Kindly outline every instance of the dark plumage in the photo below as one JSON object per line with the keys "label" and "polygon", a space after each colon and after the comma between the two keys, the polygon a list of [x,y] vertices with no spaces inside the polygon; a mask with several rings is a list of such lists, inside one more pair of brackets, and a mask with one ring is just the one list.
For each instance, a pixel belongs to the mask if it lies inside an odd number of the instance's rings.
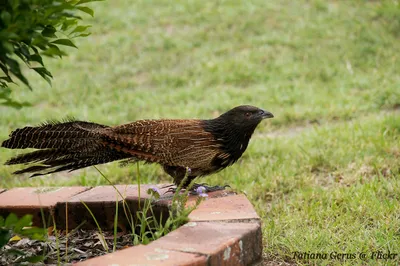
{"label": "dark plumage", "polygon": [[144,161],[150,163],[158,163],[163,166],[165,172],[172,176],[175,184],[179,184],[185,175],[187,166],[191,169],[185,188],[192,179],[198,176],[208,175],[221,170],[237,161],[246,149],[249,141],[256,127],[263,119],[274,117],[271,113],[252,106],[245,105],[236,107],[214,119],[206,120],[174,120],[170,119],[154,120],[141,120],[127,124],[111,127],[89,122],[77,121],[51,122],[35,127],[26,127],[13,131],[8,139],[2,143],[2,147],[13,149],[35,148],[39,150],[19,155],[7,161],[6,164],[34,164],[16,172],[14,174],[31,173],[35,176],[67,170],[71,171],[90,166],[125,159],[129,161]]}

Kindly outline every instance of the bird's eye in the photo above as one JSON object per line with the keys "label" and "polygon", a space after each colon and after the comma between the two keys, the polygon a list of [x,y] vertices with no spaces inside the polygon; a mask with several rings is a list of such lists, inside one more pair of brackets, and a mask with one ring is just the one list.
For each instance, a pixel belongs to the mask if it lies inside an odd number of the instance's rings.
{"label": "bird's eye", "polygon": [[246,112],[245,115],[246,117],[250,117],[251,115],[251,113],[250,112]]}

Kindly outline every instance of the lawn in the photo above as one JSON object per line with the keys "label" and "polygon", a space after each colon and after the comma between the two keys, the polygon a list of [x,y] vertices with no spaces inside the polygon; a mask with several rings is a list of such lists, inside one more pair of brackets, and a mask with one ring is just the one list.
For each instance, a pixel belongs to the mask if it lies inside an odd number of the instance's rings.
{"label": "lawn", "polygon": [[[50,119],[61,119],[69,116],[109,125],[115,125],[145,118],[213,118],[239,104],[251,104],[271,111],[276,118],[261,122],[241,160],[230,168],[203,179],[210,184],[230,184],[235,190],[245,192],[263,221],[264,263],[285,263],[329,265],[395,265],[400,263],[400,7],[399,1],[320,1],[316,0],[278,1],[147,1],[113,0],[91,4],[96,17],[85,20],[92,25],[92,35],[76,42],[80,49],[68,49],[69,56],[59,60],[47,59],[47,66],[55,77],[51,88],[35,74],[26,72],[35,90],[30,91],[22,86],[15,86],[14,99],[31,102],[33,106],[18,110],[0,107],[0,140],[5,140],[11,130],[27,125],[35,125]],[[99,185],[108,183],[92,168],[42,177],[12,176],[12,172],[19,168],[0,165],[0,187],[34,186]],[[120,168],[116,162],[99,167],[115,184],[136,182],[135,166]],[[157,165],[141,165],[141,175],[146,183],[170,182],[171,178]],[[395,260],[378,260],[371,254],[379,251],[399,254]],[[18,151],[0,149],[1,164]],[[327,259],[300,259],[317,253],[328,255]],[[338,259],[336,253],[355,254],[356,258]],[[359,259],[361,253],[367,254],[365,259]]]}

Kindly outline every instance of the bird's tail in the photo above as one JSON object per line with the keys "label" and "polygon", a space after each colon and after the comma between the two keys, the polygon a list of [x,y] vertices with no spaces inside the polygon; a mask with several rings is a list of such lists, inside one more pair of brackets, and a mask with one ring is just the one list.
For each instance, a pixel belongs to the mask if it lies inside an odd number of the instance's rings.
{"label": "bird's tail", "polygon": [[5,163],[9,165],[18,164],[34,164],[24,169],[14,172],[14,174],[30,173],[34,173],[32,176],[42,175],[67,170],[71,171],[93,165],[105,163],[126,158],[129,156],[104,144],[100,132],[108,127],[106,126],[89,122],[70,120],[62,122],[49,122],[36,127],[25,127],[14,131],[10,134],[9,138],[2,143],[2,147],[14,149],[36,148],[37,150],[29,153],[21,154],[9,160]]}

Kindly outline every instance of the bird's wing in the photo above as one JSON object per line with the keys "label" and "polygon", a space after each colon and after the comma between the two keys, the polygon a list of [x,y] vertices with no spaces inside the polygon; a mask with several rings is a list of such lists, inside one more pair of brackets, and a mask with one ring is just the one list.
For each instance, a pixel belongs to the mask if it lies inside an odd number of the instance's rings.
{"label": "bird's wing", "polygon": [[219,145],[212,134],[204,130],[201,120],[139,120],[139,121],[102,130],[102,134],[105,138],[105,144],[123,152],[131,154],[133,157],[150,162],[154,162],[174,166],[179,166],[195,168],[210,164],[214,157],[219,153],[218,149]]}

